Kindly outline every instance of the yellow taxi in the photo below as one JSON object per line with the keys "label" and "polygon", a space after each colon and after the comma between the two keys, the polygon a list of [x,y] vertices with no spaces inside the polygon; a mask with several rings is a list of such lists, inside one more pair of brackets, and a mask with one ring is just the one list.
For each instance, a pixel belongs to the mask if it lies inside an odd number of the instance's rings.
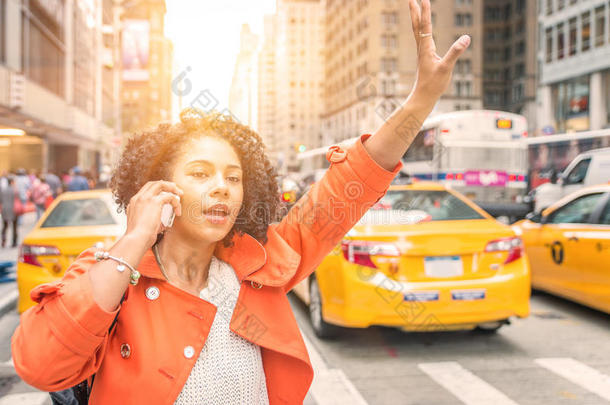
{"label": "yellow taxi", "polygon": [[93,246],[108,248],[124,233],[126,226],[125,215],[117,213],[117,207],[113,200],[110,189],[63,193],[53,202],[24,239],[19,249],[19,256],[17,264],[17,284],[19,292],[18,312],[21,313],[36,304],[30,299],[29,292],[38,285],[60,279],[69,266],[81,252]]}
{"label": "yellow taxi", "polygon": [[522,237],[532,270],[532,284],[533,288],[547,291],[610,314],[610,183],[583,189],[567,196],[537,215],[531,215],[526,219],[517,223],[513,227]]}
{"label": "yellow taxi", "polygon": [[363,328],[373,325],[391,326],[410,331],[438,331],[476,328],[487,331],[495,331],[515,316],[524,317],[529,316],[530,280],[529,265],[522,248],[522,241],[510,227],[499,222],[458,192],[433,182],[417,182],[406,185],[393,185],[379,202],[373,206],[324,260],[312,276],[295,287],[294,293],[307,304],[313,329],[319,337],[331,337],[337,330],[336,326]]}

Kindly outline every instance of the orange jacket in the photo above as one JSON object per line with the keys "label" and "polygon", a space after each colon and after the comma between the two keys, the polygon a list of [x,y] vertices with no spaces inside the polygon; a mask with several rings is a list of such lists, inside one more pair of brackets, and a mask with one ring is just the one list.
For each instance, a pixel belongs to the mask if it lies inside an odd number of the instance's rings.
{"label": "orange jacket", "polygon": [[[205,342],[216,312],[215,306],[165,282],[151,250],[146,253],[138,267],[142,277],[136,286],[129,285],[126,298],[121,306],[117,323],[111,334],[106,333],[117,312],[104,312],[93,299],[87,270],[95,261],[92,248],[82,252],[60,281],[39,286],[30,293],[39,304],[22,314],[20,324],[12,337],[12,353],[16,371],[28,384],[46,391],[56,391],[70,387],[96,373],[89,404],[172,404],[180,393]],[[324,178],[305,195],[279,224],[270,226],[267,243],[263,246],[249,235],[238,236],[232,248],[218,248],[216,256],[231,264],[241,284],[237,303],[230,322],[230,330],[260,346],[270,404],[301,404],[313,380],[313,372],[304,343],[286,295],[289,290],[312,273],[317,265],[370,206],[383,196],[400,165],[391,173],[377,165],[367,153],[361,140],[345,151],[333,146],[326,156],[333,163]],[[196,356],[187,359],[184,349],[190,345]],[[150,294],[149,287],[158,287],[158,295]]]}

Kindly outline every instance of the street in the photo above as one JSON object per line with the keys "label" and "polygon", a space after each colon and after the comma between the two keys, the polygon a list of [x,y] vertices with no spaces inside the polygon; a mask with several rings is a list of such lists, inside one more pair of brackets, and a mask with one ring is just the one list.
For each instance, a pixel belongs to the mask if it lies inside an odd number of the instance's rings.
{"label": "street", "polygon": [[[544,293],[534,292],[531,301],[532,314],[526,319],[517,319],[494,334],[483,334],[474,332],[406,333],[394,329],[378,327],[361,330],[343,330],[337,339],[326,341],[318,340],[312,332],[305,306],[291,293],[292,306],[307,343],[316,375],[305,404],[314,405],[353,403],[425,405],[465,404],[472,405],[494,404],[499,405],[569,404],[576,405],[610,403],[610,333],[610,316]],[[0,318],[0,405],[16,404],[49,405],[48,395],[28,386],[13,371],[10,352],[10,337],[20,321],[15,311],[11,309]],[[15,283],[1,283],[0,294],[4,298],[17,288]],[[1,260],[16,260],[17,249],[3,249]],[[33,217],[26,217],[21,227],[21,237],[33,224]]]}
{"label": "street", "polygon": [[[364,330],[345,330],[335,341],[321,341],[314,338],[304,306],[297,300],[293,300],[293,306],[302,329],[329,367],[342,370],[368,404],[444,405],[449,404],[601,404],[610,402],[610,362],[607,355],[610,351],[610,316],[543,293],[535,293],[531,299],[532,313],[529,318],[517,320],[499,330],[496,335],[479,334],[474,332],[406,333],[393,329],[377,327]],[[574,372],[571,380],[559,374]],[[545,359],[568,358],[564,361],[545,361]]]}

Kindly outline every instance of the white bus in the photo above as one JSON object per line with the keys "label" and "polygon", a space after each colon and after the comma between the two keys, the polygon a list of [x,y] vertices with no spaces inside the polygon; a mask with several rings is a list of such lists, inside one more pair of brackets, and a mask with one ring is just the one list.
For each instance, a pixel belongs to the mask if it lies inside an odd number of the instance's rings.
{"label": "white bus", "polygon": [[[527,123],[525,117],[508,112],[485,110],[468,110],[436,115],[427,119],[408,150],[403,157],[403,172],[414,178],[444,183],[461,192],[495,215],[503,214],[500,208],[515,204],[527,192],[527,145],[521,141],[527,137]],[[298,155],[298,159],[302,160],[302,171],[309,171],[325,167],[324,158],[327,148],[319,148]],[[352,138],[341,143],[347,146],[358,138]]]}

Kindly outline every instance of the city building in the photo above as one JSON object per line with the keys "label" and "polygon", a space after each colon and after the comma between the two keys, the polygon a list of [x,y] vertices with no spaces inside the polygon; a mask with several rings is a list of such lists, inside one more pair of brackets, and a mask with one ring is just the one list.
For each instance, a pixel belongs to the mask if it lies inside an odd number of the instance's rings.
{"label": "city building", "polygon": [[280,170],[298,170],[295,157],[297,152],[321,146],[324,140],[321,133],[320,116],[323,110],[322,98],[323,88],[324,7],[324,1],[316,0],[278,0],[276,14],[266,19],[265,26],[265,35],[260,56],[260,70],[259,103],[261,107],[259,115],[259,130],[265,139],[272,139],[270,153],[278,161]]}
{"label": "city building", "polygon": [[117,68],[111,55],[118,44],[104,27],[112,18],[112,0],[40,0],[18,1],[0,0],[0,171],[20,168],[61,173],[76,165],[96,174],[101,165],[110,161],[114,135],[113,126],[116,101],[113,78]]}
{"label": "city building", "polygon": [[257,131],[263,139],[264,143],[271,158],[276,159],[277,143],[275,138],[280,136],[276,131],[275,125],[276,121],[276,97],[277,93],[276,88],[276,32],[275,15],[266,15],[264,18],[264,25],[263,42],[258,57],[258,86]]}
{"label": "city building", "polygon": [[[412,88],[416,72],[417,52],[412,30],[408,2],[401,0],[326,0],[325,72],[324,81],[323,144],[330,144],[365,133],[375,131],[396,107],[405,100]],[[433,33],[439,54],[444,54],[458,37],[466,33],[471,35],[473,42],[457,64],[450,87],[436,105],[432,114],[464,109],[477,109],[482,107],[482,43],[481,39],[482,21],[482,0],[434,0],[432,4]]]}
{"label": "city building", "polygon": [[258,36],[252,33],[248,24],[243,24],[240,36],[240,50],[236,59],[229,97],[229,109],[234,116],[243,124],[255,128],[257,127],[257,108],[258,88],[257,83],[258,77],[257,68],[258,70],[257,56]]}
{"label": "city building", "polygon": [[610,2],[606,0],[539,0],[539,48],[538,59],[540,66],[540,81],[538,91],[538,124],[543,134],[547,134],[610,128]]}
{"label": "city building", "polygon": [[171,121],[171,86],[173,63],[173,46],[170,40],[164,36],[164,18],[166,11],[165,0],[144,0],[125,4],[122,8],[122,44],[121,61],[122,75],[121,92],[122,104],[121,115],[122,131],[124,136],[148,127],[153,127],[163,121]]}
{"label": "city building", "polygon": [[[537,20],[536,1],[516,0],[483,0],[483,33],[482,37],[483,47],[483,58],[482,62],[483,76],[483,106],[487,109],[507,111],[524,115],[528,122],[528,133],[535,133],[537,113],[536,102],[537,75],[536,44]],[[458,3],[464,3],[468,0],[458,0]]]}

